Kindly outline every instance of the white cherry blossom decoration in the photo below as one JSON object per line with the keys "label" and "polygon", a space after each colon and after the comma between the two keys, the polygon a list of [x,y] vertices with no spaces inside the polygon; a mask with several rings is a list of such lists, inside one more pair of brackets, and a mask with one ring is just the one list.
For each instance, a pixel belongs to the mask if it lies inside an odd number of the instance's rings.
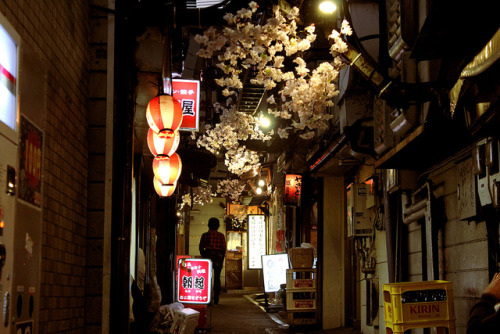
{"label": "white cherry blossom decoration", "polygon": [[240,203],[240,197],[245,188],[245,183],[238,179],[226,179],[218,182],[217,187],[217,193],[222,197],[229,197],[232,203]]}
{"label": "white cherry blossom decoration", "polygon": [[[290,131],[298,131],[303,139],[314,138],[316,129],[326,129],[332,116],[328,112],[328,107],[333,105],[333,98],[338,95],[338,89],[335,83],[343,63],[337,54],[347,51],[347,45],[341,36],[353,34],[349,25],[344,19],[340,33],[334,30],[330,36],[333,42],[330,50],[333,56],[333,61],[323,63],[311,72],[301,55],[308,50],[316,38],[314,25],[306,27],[303,32],[298,30],[299,9],[295,7],[285,14],[275,5],[273,9],[274,17],[268,19],[264,25],[254,24],[252,20],[258,6],[256,2],[251,1],[248,8],[241,9],[235,14],[228,13],[224,17],[228,25],[219,29],[212,27],[194,38],[200,45],[199,56],[207,58],[216,57],[219,62],[216,66],[222,70],[225,75],[215,80],[223,89],[223,96],[230,96],[243,87],[241,76],[244,70],[252,67],[258,73],[251,83],[262,85],[268,92],[269,98],[267,102],[271,107],[269,112],[278,117],[291,120],[291,125],[276,131],[281,138],[287,138]],[[286,71],[284,63],[287,58],[292,59],[296,66]],[[305,34],[304,38],[300,37],[301,33]]]}
{"label": "white cherry blossom decoration", "polygon": [[216,196],[212,192],[211,184],[206,187],[194,187],[191,189],[192,193],[186,193],[182,195],[182,200],[180,204],[179,203],[179,208],[181,209],[186,205],[190,207],[194,204],[203,205],[201,206],[211,203],[213,200],[213,196]]}
{"label": "white cherry blossom decoration", "polygon": [[253,168],[257,168],[260,166],[259,157],[255,151],[247,150],[245,146],[240,145],[240,141],[244,141],[248,139],[261,140],[265,141],[270,140],[273,133],[264,134],[258,125],[256,118],[251,115],[236,111],[236,105],[229,102],[230,106],[226,107],[216,102],[214,106],[217,112],[221,113],[221,122],[216,124],[215,127],[206,126],[207,130],[197,141],[198,147],[203,147],[214,154],[217,154],[225,151],[225,163],[228,167],[229,171],[239,176]]}

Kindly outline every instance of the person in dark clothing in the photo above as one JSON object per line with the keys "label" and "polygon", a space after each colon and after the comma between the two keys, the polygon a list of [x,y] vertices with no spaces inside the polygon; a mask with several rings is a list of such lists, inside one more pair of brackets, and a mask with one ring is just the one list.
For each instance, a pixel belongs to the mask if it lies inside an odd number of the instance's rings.
{"label": "person in dark clothing", "polygon": [[220,225],[219,220],[213,217],[208,220],[209,231],[202,234],[199,246],[199,250],[202,257],[205,258],[211,259],[214,273],[214,289],[213,298],[214,304],[218,304],[221,287],[221,282],[220,278],[226,250],[226,242],[224,234],[217,231]]}
{"label": "person in dark clothing", "polygon": [[471,309],[467,327],[467,334],[482,334],[499,333],[500,329],[500,312],[496,312],[495,305],[500,302],[500,274],[496,273],[492,280],[483,293],[479,301]]}

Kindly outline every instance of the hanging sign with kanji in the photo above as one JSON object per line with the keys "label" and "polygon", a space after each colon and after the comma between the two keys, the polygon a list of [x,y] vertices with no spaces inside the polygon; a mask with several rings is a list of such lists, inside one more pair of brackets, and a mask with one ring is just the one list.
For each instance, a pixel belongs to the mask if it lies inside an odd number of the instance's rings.
{"label": "hanging sign with kanji", "polygon": [[178,283],[177,286],[177,300],[182,303],[197,304],[209,304],[211,299],[212,271],[212,262],[208,259],[198,259],[192,258],[188,259],[181,258],[178,263],[177,278]]}
{"label": "hanging sign with kanji", "polygon": [[174,79],[173,78],[172,83],[173,92],[172,96],[181,103],[183,114],[183,119],[179,130],[190,131],[199,131],[199,126],[200,82],[196,80]]}
{"label": "hanging sign with kanji", "polygon": [[288,204],[295,205],[300,203],[300,199],[302,182],[302,176],[295,174],[286,174],[285,183],[285,187],[284,204]]}

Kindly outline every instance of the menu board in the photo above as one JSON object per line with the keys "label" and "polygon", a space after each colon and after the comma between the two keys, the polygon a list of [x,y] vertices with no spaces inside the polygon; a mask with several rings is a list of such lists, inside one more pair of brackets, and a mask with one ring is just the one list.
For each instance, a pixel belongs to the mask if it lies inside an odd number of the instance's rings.
{"label": "menu board", "polygon": [[248,215],[248,269],[262,269],[262,255],[266,255],[266,234],[265,215],[257,214]]}
{"label": "menu board", "polygon": [[263,267],[264,287],[264,292],[275,292],[279,290],[281,284],[286,284],[286,271],[289,267],[288,254],[283,253],[281,254],[263,255],[262,258]]}

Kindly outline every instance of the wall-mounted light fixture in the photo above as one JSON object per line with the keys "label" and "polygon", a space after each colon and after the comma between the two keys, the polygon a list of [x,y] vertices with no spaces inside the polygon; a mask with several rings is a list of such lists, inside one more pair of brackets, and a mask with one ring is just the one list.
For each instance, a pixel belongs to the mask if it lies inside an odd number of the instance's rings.
{"label": "wall-mounted light fixture", "polygon": [[330,14],[334,12],[337,8],[337,7],[333,1],[326,0],[328,1],[321,1],[319,5],[319,8],[322,12]]}

